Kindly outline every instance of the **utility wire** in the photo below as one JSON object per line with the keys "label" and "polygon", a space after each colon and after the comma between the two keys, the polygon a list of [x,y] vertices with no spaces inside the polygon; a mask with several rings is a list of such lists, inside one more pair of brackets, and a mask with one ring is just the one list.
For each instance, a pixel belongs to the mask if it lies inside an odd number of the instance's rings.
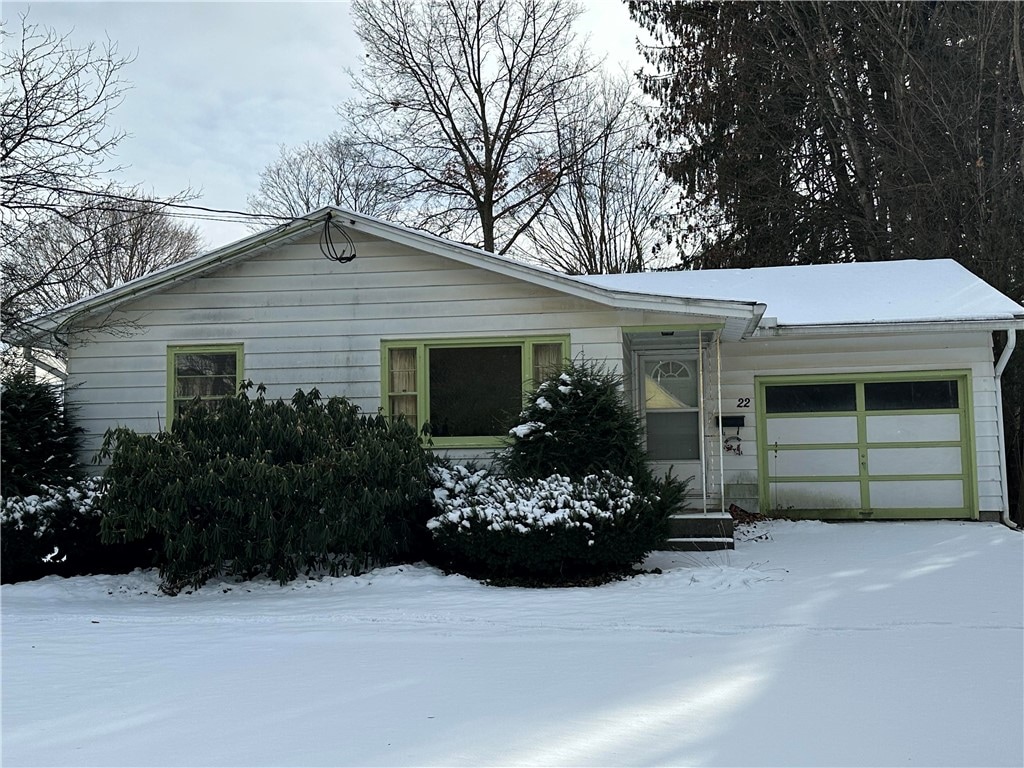
{"label": "utility wire", "polygon": [[[285,216],[206,207],[184,203],[165,201],[142,197],[135,197],[109,192],[61,187],[26,181],[17,181],[14,186],[26,186],[59,193],[74,194],[118,201],[128,203],[147,203],[162,208],[171,208],[186,211],[196,211],[201,213],[190,216],[178,213],[179,218],[191,218],[239,223],[245,220],[261,220],[265,221],[269,219],[287,222],[306,218],[301,216]],[[76,207],[71,203],[54,203],[49,207]],[[202,214],[218,214],[230,216],[235,218],[217,218],[211,215]],[[119,212],[132,213],[137,211],[130,210],[110,209]],[[167,213],[169,217],[175,213]]]}

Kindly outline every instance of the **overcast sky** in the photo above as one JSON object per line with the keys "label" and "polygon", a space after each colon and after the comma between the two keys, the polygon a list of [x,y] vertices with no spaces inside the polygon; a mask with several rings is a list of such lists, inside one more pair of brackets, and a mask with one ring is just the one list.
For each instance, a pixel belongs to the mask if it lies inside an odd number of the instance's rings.
{"label": "overcast sky", "polygon": [[[121,180],[159,196],[168,196],[190,187],[202,194],[196,204],[219,209],[246,210],[246,198],[257,186],[259,172],[277,156],[280,144],[293,145],[322,138],[337,127],[336,105],[351,95],[345,68],[358,69],[361,47],[353,32],[347,2],[42,2],[22,3],[3,0],[1,12],[7,31],[18,34],[21,14],[28,13],[29,21],[69,34],[76,47],[110,38],[122,53],[136,57],[123,73],[131,88],[112,117],[112,125],[131,134],[118,146],[117,162],[125,167]],[[581,34],[589,35],[591,52],[615,65],[625,61],[633,70],[639,66],[633,52],[636,30],[622,0],[586,0]],[[198,221],[209,249],[247,235],[246,226],[212,221]]]}

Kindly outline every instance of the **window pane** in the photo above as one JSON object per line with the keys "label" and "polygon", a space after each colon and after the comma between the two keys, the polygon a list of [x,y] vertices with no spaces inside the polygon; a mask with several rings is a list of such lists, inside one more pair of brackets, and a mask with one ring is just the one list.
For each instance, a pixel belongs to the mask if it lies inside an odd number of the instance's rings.
{"label": "window pane", "polygon": [[656,461],[687,460],[695,460],[700,458],[700,440],[699,417],[697,412],[649,412],[646,417],[647,439],[647,447],[650,458]]}
{"label": "window pane", "polygon": [[196,397],[211,398],[230,397],[236,393],[238,357],[234,351],[227,352],[191,352],[174,354],[174,378],[173,385],[175,400],[190,400]]}
{"label": "window pane", "polygon": [[557,343],[534,344],[532,348],[533,352],[533,381],[535,386],[559,370],[563,361],[562,344]]}
{"label": "window pane", "polygon": [[236,354],[232,352],[218,353],[188,353],[175,355],[175,374],[179,376],[203,376],[226,375],[234,377],[236,373]]}
{"label": "window pane", "polygon": [[699,405],[696,361],[663,360],[650,359],[644,361],[644,389],[645,405],[648,410],[686,408],[695,408]]}
{"label": "window pane", "polygon": [[197,396],[204,397],[225,397],[235,394],[235,376],[182,377],[177,378],[175,384],[175,398],[191,399]]}
{"label": "window pane", "polygon": [[413,395],[394,395],[389,398],[390,406],[390,415],[395,418],[402,417],[415,427],[419,427],[417,415],[417,398],[414,393]]}
{"label": "window pane", "polygon": [[389,349],[389,366],[390,376],[389,391],[394,393],[405,392],[417,392],[416,377],[416,348]]}
{"label": "window pane", "polygon": [[503,435],[522,408],[522,351],[519,346],[511,347],[480,347],[434,348],[429,350],[430,422],[433,435],[438,437]]}
{"label": "window pane", "polygon": [[957,380],[942,380],[938,381],[896,382],[865,383],[865,405],[868,410],[954,409],[959,407]]}
{"label": "window pane", "polygon": [[767,413],[787,413],[849,411],[856,410],[856,389],[854,383],[838,383],[830,384],[782,385],[765,387],[765,405]]}

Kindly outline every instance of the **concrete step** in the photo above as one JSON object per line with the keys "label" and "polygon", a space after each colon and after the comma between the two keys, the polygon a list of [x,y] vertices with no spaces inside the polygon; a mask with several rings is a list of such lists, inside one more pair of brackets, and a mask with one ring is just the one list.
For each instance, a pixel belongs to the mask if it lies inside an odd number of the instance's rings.
{"label": "concrete step", "polygon": [[664,549],[674,551],[704,551],[727,550],[735,549],[735,543],[733,537],[682,537],[678,538],[668,538],[665,543]]}
{"label": "concrete step", "polygon": [[698,513],[694,514],[682,514],[670,516],[668,522],[668,538],[684,538],[719,537],[732,538],[734,533],[734,522],[732,516],[719,513]]}
{"label": "concrete step", "polygon": [[734,522],[731,515],[718,512],[672,514],[668,521],[668,535],[665,545],[665,549],[677,551],[708,551],[735,548],[734,537]]}

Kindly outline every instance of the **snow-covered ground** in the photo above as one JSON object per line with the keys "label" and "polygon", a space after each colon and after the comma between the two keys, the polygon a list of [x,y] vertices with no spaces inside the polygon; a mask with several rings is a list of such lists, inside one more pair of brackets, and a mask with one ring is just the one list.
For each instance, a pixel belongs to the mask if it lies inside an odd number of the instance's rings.
{"label": "snow-covered ground", "polygon": [[596,588],[541,590],[492,588],[421,565],[387,568],[359,577],[293,583],[220,583],[174,598],[158,595],[156,574],[58,579],[2,587],[2,765],[206,765],[670,765],[845,766],[902,765],[1021,766],[1024,762],[1024,537],[1001,526],[975,523],[830,524],[777,522],[761,526],[732,553],[655,553],[646,565],[664,571]]}

